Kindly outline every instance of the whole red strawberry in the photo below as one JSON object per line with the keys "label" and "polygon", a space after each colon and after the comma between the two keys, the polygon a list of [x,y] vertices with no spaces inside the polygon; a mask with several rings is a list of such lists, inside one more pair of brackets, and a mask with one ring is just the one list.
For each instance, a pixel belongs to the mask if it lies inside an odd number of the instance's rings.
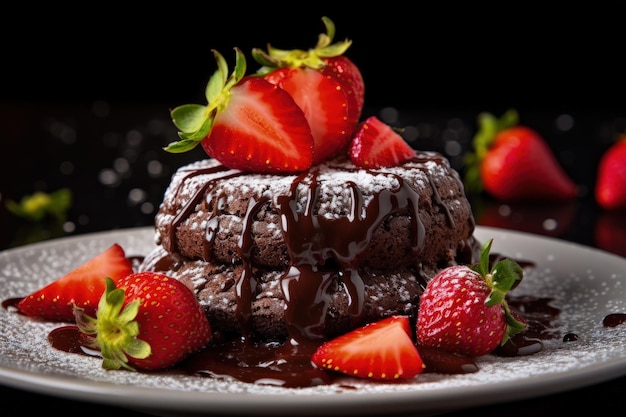
{"label": "whole red strawberry", "polygon": [[620,137],[615,143],[608,148],[601,158],[599,164],[597,174],[595,190],[595,198],[598,205],[607,210],[616,210],[626,208],[626,134]]}
{"label": "whole red strawberry", "polygon": [[577,186],[563,169],[543,138],[534,130],[527,126],[518,124],[518,113],[510,109],[499,120],[489,113],[480,113],[479,118],[479,128],[473,140],[474,153],[467,153],[465,180],[467,190],[472,193],[484,191],[499,200],[508,201],[527,201],[531,200],[542,201],[562,201],[574,199],[578,194]]}
{"label": "whole red strawberry", "polygon": [[211,339],[211,328],[203,309],[197,301],[192,291],[179,281],[159,273],[142,272],[132,274],[118,281],[117,285],[110,279],[106,277],[106,290],[100,301],[95,318],[85,314],[81,308],[75,308],[76,324],[85,334],[95,336],[92,348],[100,350],[103,358],[102,367],[106,369],[130,369],[155,370],[167,368],[179,362],[193,352],[205,346]]}
{"label": "whole red strawberry", "polygon": [[343,53],[352,45],[350,40],[334,43],[335,25],[328,17],[322,17],[327,32],[318,35],[318,41],[315,47],[307,50],[281,50],[268,45],[266,52],[258,48],[252,49],[252,56],[262,67],[256,72],[272,83],[277,85],[289,93],[303,110],[311,128],[315,143],[314,164],[330,159],[346,149],[347,145],[359,119],[364,105],[364,82],[359,68]]}
{"label": "whole red strawberry", "polygon": [[171,113],[172,120],[179,130],[180,140],[169,144],[164,150],[174,153],[186,152],[200,144],[208,155],[216,159],[229,168],[262,173],[291,173],[307,170],[312,164],[314,148],[314,143],[311,129],[303,111],[296,103],[289,93],[261,77],[245,76],[246,61],[242,52],[236,48],[236,62],[234,72],[229,76],[227,72],[227,64],[220,52],[214,51],[218,68],[210,79],[206,89],[207,105],[189,104],[176,107]]}
{"label": "whole red strawberry", "polygon": [[525,328],[525,324],[515,319],[512,315],[505,299],[506,293],[522,280],[523,270],[517,263],[509,259],[502,259],[490,269],[489,253],[492,243],[491,239],[483,245],[480,262],[474,265],[458,265],[445,268],[430,281],[421,297],[416,325],[417,344],[427,346],[475,357],[487,354]]}

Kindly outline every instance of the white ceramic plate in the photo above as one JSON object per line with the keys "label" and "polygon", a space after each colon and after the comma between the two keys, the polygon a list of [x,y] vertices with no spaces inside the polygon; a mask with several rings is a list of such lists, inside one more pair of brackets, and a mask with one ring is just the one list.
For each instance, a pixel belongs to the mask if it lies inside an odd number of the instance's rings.
{"label": "white ceramic plate", "polygon": [[[492,251],[535,262],[537,267],[527,274],[514,294],[553,297],[558,301],[552,304],[561,309],[562,332],[573,332],[580,336],[579,341],[566,343],[556,339],[535,355],[512,358],[484,357],[478,361],[480,372],[462,375],[421,374],[411,382],[386,384],[350,380],[350,389],[337,385],[300,389],[292,389],[215,380],[210,378],[163,375],[154,376],[123,371],[103,371],[97,358],[62,353],[50,347],[46,336],[57,325],[33,321],[5,309],[0,310],[0,383],[17,388],[73,399],[126,407],[164,416],[236,415],[299,415],[318,414],[349,415],[387,415],[398,413],[429,415],[498,402],[511,401],[568,390],[608,380],[626,374],[626,325],[611,328],[602,326],[602,320],[608,313],[626,313],[626,259],[586,247],[554,239],[494,228],[477,227],[477,237],[482,241],[494,238]],[[0,300],[23,296],[58,277],[116,242],[121,244],[129,256],[146,254],[153,246],[153,229],[149,227],[64,238],[0,252]]]}

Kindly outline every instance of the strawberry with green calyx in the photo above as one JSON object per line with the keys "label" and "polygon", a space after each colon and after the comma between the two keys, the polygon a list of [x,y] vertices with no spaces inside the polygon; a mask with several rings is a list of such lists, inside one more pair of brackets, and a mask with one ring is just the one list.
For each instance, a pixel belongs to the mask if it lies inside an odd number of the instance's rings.
{"label": "strawberry with green calyx", "polygon": [[626,209],[626,134],[623,134],[603,154],[599,162],[594,193],[597,204],[602,208],[606,210],[621,210]]}
{"label": "strawberry with green calyx", "polygon": [[74,322],[74,305],[84,309],[87,314],[95,314],[100,298],[105,289],[103,277],[108,276],[115,282],[133,273],[132,263],[127,257],[123,248],[118,243],[113,245],[59,278],[23,298],[17,305],[18,310],[25,315],[48,321],[65,322]]}
{"label": "strawberry with green calyx", "polygon": [[213,52],[217,62],[217,69],[208,82],[205,93],[209,105],[191,104],[181,105],[171,111],[172,121],[179,130],[180,140],[169,144],[164,150],[174,153],[186,152],[200,144],[208,155],[218,160],[227,167],[244,171],[267,173],[292,173],[307,170],[312,164],[314,148],[313,137],[308,123],[302,110],[287,92],[262,78],[244,75],[247,67],[245,56],[236,48],[236,63],[232,74],[228,75],[228,66],[223,56],[215,50]]}
{"label": "strawberry with green calyx", "polygon": [[74,311],[77,325],[83,333],[92,337],[93,343],[92,348],[100,351],[103,358],[103,369],[156,370],[171,367],[210,342],[211,338],[211,328],[203,309],[197,301],[192,291],[179,281],[159,273],[139,272],[128,276],[118,281],[117,286],[110,278],[106,278],[106,290],[100,299],[96,317],[89,316],[77,306]]}
{"label": "strawberry with green calyx", "polygon": [[475,357],[490,353],[499,346],[503,345],[513,336],[521,332],[526,328],[526,324],[520,321],[513,316],[506,300],[506,293],[522,282],[523,270],[520,265],[509,259],[501,259],[490,270],[490,258],[489,254],[493,240],[489,240],[483,246],[479,263],[472,265],[457,265],[446,268],[438,273],[429,283],[421,296],[416,325],[417,344]]}
{"label": "strawberry with green calyx", "polygon": [[499,119],[485,112],[478,116],[479,128],[473,140],[474,152],[466,155],[465,185],[469,193],[479,193],[484,191],[499,200],[508,201],[562,201],[575,199],[578,194],[577,186],[567,175],[542,137],[534,130],[518,123],[518,113],[514,110],[509,110]]}
{"label": "strawberry with green calyx", "polygon": [[316,47],[306,50],[281,50],[268,45],[266,52],[258,48],[252,49],[252,56],[262,67],[257,71],[258,75],[287,91],[303,110],[311,127],[315,143],[314,165],[333,157],[344,150],[359,119],[364,105],[364,84],[361,72],[355,64],[343,54],[352,45],[350,40],[333,43],[335,32],[335,25],[328,17],[322,17],[327,32],[319,35]]}

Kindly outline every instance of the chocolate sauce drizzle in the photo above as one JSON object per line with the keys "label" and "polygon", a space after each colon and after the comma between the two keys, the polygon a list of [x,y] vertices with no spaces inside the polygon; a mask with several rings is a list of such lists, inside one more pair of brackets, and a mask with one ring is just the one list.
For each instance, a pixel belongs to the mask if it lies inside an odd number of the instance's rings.
{"label": "chocolate sauce drizzle", "polygon": [[[411,220],[412,255],[416,258],[424,244],[424,226],[418,216],[418,194],[413,190],[398,176],[394,175],[399,184],[398,188],[382,190],[371,203],[364,208],[363,195],[355,183],[346,182],[351,194],[351,206],[347,216],[335,218],[326,217],[315,213],[320,190],[317,171],[301,175],[291,183],[289,194],[278,196],[277,207],[281,215],[283,235],[286,242],[291,262],[289,271],[280,279],[287,304],[285,315],[290,335],[296,339],[320,339],[324,337],[324,323],[329,303],[327,288],[335,280],[339,280],[349,295],[349,312],[353,325],[362,321],[364,313],[364,284],[359,272],[359,261],[371,238],[373,232],[387,216],[403,211],[409,211]],[[307,188],[307,204],[300,213],[298,209],[298,187],[308,176],[311,185]]]}
{"label": "chocolate sauce drizzle", "polygon": [[[417,258],[424,247],[425,229],[418,212],[419,196],[400,176],[389,172],[367,171],[371,175],[383,175],[394,178],[398,185],[392,189],[385,189],[376,194],[366,207],[360,188],[350,180],[346,184],[350,192],[350,207],[347,215],[333,218],[316,213],[320,190],[320,169],[314,169],[294,177],[287,194],[276,197],[276,209],[280,216],[283,237],[287,247],[290,263],[281,279],[281,287],[286,303],[285,318],[290,336],[299,341],[320,339],[324,337],[325,318],[330,304],[328,289],[331,284],[339,282],[348,294],[350,318],[354,326],[362,321],[364,314],[364,283],[359,271],[359,263],[375,229],[390,215],[406,213],[410,219],[411,255]],[[216,176],[200,187],[175,216],[169,228],[169,234],[162,244],[169,253],[179,257],[175,235],[178,228],[193,212],[204,196],[210,211],[206,227],[203,253],[205,261],[210,261],[213,244],[217,231],[217,218],[221,214],[226,196],[214,194],[218,181],[246,174],[218,165],[210,168],[190,169],[179,181],[175,194],[180,194],[184,183],[192,177],[209,174]],[[236,312],[242,335],[249,335],[252,315],[251,308],[257,289],[257,284],[252,265],[254,246],[252,227],[255,216],[269,204],[270,197],[262,196],[257,200],[251,199],[244,220],[238,247],[238,254],[243,264],[243,271],[236,283],[237,307]],[[424,163],[431,161],[441,164],[442,158],[428,152],[411,160],[426,174],[433,191],[433,200],[444,212],[449,226],[454,227],[454,220],[439,195]],[[302,192],[307,193],[305,207],[299,208]],[[307,185],[303,191],[300,185]]]}
{"label": "chocolate sauce drizzle", "polygon": [[251,233],[253,220],[255,216],[266,204],[270,199],[264,195],[257,201],[251,198],[244,220],[244,227],[238,245],[239,251],[239,255],[243,262],[244,267],[241,275],[237,280],[236,284],[237,306],[237,314],[243,336],[248,336],[252,318],[252,313],[251,309],[254,296],[257,292],[257,281],[251,267],[254,245],[254,240]]}
{"label": "chocolate sauce drizzle", "polygon": [[[202,198],[206,194],[207,201],[211,201],[213,194],[207,191],[214,187],[217,181],[241,175],[242,173],[237,170],[232,170],[222,165],[218,165],[214,167],[202,169],[193,169],[184,177],[180,181],[178,190],[176,194],[181,190],[183,185],[187,179],[195,176],[222,173],[198,189],[188,202],[177,214],[172,222],[169,232],[168,239],[162,243],[168,252],[174,254],[178,252],[175,235],[178,227],[182,223],[188,218]],[[210,251],[210,245],[213,240],[211,233],[214,229],[207,226],[207,237],[204,251],[206,260]],[[209,224],[220,213],[220,198],[218,198],[209,220]]]}

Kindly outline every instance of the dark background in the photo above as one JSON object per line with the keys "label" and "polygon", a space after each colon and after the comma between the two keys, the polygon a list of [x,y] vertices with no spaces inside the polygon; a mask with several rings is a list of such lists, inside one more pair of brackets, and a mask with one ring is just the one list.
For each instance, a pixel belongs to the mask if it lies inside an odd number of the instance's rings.
{"label": "dark background", "polygon": [[[249,55],[253,47],[265,48],[268,42],[281,49],[311,48],[325,29],[320,17],[329,16],[337,26],[335,41],[349,38],[354,42],[346,53],[361,69],[365,83],[365,115],[395,109],[398,113],[385,121],[412,129],[415,149],[441,151],[461,173],[464,153],[470,149],[478,114],[485,110],[500,116],[507,108],[517,108],[521,122],[541,133],[568,175],[580,186],[580,198],[570,207],[545,207],[549,213],[536,216],[534,207],[525,211],[535,224],[496,218],[495,223],[482,214],[498,210],[497,202],[471,199],[478,223],[514,228],[564,238],[588,245],[597,245],[596,218],[603,213],[592,199],[598,160],[620,132],[626,132],[626,85],[623,74],[624,33],[619,4],[559,8],[525,2],[507,2],[505,6],[442,2],[400,2],[391,0],[376,6],[341,7],[339,3],[200,3],[179,2],[130,8],[110,3],[88,7],[16,4],[12,12],[3,13],[0,35],[3,39],[0,84],[0,139],[3,161],[0,165],[0,247],[17,246],[38,239],[127,227],[149,226],[174,169],[192,160],[206,157],[199,148],[188,154],[171,155],[161,149],[177,137],[168,110],[183,103],[206,103],[204,87],[217,66],[210,49],[218,49],[233,67],[235,46],[247,53],[249,73],[258,67]],[[63,187],[71,188],[74,199],[65,231],[44,234],[6,212],[5,203],[39,191],[51,192]],[[548,217],[562,219],[558,230],[543,230],[541,220]],[[611,214],[612,223],[622,223],[623,213]],[[602,246],[622,255],[621,245]],[[157,174],[146,172],[155,163],[162,167]],[[104,175],[116,174],[115,182],[106,183]],[[618,239],[626,240],[623,226]]]}
{"label": "dark background", "polygon": [[[324,28],[320,17],[327,15],[337,24],[336,40],[350,38],[354,43],[346,53],[361,69],[364,77],[366,113],[386,114],[385,107],[397,109],[393,124],[410,127],[415,134],[414,148],[441,151],[459,171],[463,171],[462,154],[469,149],[478,113],[485,110],[498,115],[510,107],[518,109],[522,122],[540,132],[569,176],[580,186],[580,198],[566,204],[513,205],[509,216],[501,215],[504,205],[485,196],[470,196],[477,224],[520,230],[583,244],[626,256],[626,213],[601,211],[592,198],[598,160],[619,133],[626,132],[623,13],[621,3],[583,5],[521,2],[486,4],[443,2],[356,2],[348,5],[305,2],[208,3],[178,1],[142,7],[134,4],[92,3],[66,8],[57,4],[16,3],[0,14],[0,251],[46,239],[129,227],[150,226],[174,169],[204,155],[200,149],[181,155],[166,154],[161,148],[177,138],[167,110],[188,102],[204,103],[204,87],[216,67],[210,49],[218,49],[233,66],[236,45],[248,54],[253,47],[265,47],[267,42],[281,49],[313,47]],[[624,413],[625,376],[612,381],[564,393],[502,405],[497,404],[449,415],[486,415],[574,414],[584,398],[598,412]],[[11,416],[28,411],[38,414],[59,410],[76,414],[139,416],[137,412],[45,396],[1,386]],[[37,191],[52,192],[66,186],[73,192],[73,203],[64,221],[30,222],[8,213],[4,204]],[[256,63],[249,59],[249,69],[256,69]]]}
{"label": "dark background", "polygon": [[603,110],[621,106],[626,89],[623,80],[623,25],[619,4],[547,7],[545,3],[513,2],[490,4],[442,2],[400,2],[391,0],[382,4],[350,6],[334,3],[256,2],[251,5],[233,2],[189,3],[183,1],[133,8],[107,3],[88,8],[61,9],[57,6],[16,6],[15,11],[4,15],[0,98],[14,100],[62,100],[161,101],[170,106],[204,100],[204,86],[216,67],[210,49],[217,49],[233,64],[235,46],[240,47],[248,56],[250,70],[258,68],[248,53],[254,47],[264,48],[267,42],[282,49],[307,49],[315,44],[318,34],[325,30],[320,17],[327,14],[335,23],[337,28],[336,40],[350,38],[354,43],[346,54],[361,67],[366,84],[366,106],[392,106],[430,110],[487,110],[498,112],[512,105],[520,109]]}

